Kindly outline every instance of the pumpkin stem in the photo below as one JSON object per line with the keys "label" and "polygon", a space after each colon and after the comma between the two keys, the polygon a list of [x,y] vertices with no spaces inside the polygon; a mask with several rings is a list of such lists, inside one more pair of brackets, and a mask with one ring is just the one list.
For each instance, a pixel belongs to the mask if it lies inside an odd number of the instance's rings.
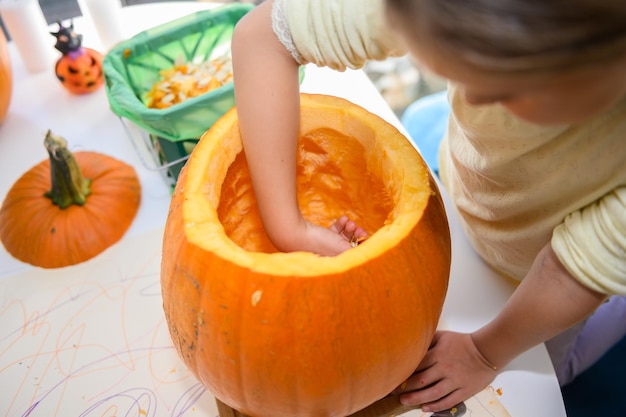
{"label": "pumpkin stem", "polygon": [[51,178],[52,188],[44,195],[52,200],[52,202],[62,209],[66,208],[72,204],[84,205],[90,192],[90,180],[84,178],[77,162],[73,155],[67,148],[67,142],[63,137],[52,134],[49,129],[43,142],[45,146],[50,158]]}

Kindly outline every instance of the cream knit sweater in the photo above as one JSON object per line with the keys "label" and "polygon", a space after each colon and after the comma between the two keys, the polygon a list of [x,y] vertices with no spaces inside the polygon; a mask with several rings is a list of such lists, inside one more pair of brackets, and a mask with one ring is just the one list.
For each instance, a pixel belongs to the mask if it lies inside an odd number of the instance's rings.
{"label": "cream knit sweater", "polygon": [[[454,85],[449,86],[449,97],[452,111],[446,136],[441,144],[440,169],[442,181],[454,202],[466,231],[476,250],[493,267],[520,281],[528,271],[539,250],[550,241],[558,257],[571,274],[588,287],[607,294],[626,294],[626,98],[609,111],[582,125],[545,128],[522,121],[498,105],[468,106]],[[273,11],[273,26],[277,35],[299,63],[311,63],[336,69],[359,68],[369,59],[379,59],[402,51],[400,44],[385,26],[383,0],[276,0]]]}

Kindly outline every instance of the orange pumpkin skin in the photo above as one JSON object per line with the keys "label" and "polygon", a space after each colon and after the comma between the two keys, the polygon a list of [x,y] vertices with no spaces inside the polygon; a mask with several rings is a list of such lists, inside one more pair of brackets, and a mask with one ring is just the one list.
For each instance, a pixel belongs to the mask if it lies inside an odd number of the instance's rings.
{"label": "orange pumpkin skin", "polygon": [[[361,108],[335,97],[302,95],[301,141],[314,140],[309,153],[301,150],[310,167],[327,150],[333,159],[347,149],[341,147],[346,141],[358,144],[349,148],[349,171],[373,174],[388,191],[392,205],[372,208],[388,212],[363,244],[336,257],[320,257],[310,253],[275,253],[264,243],[249,178],[244,162],[235,109],[223,117],[202,137],[177,182],[164,234],[161,279],[164,310],[173,342],[185,364],[218,399],[242,413],[256,417],[294,417],[345,416],[359,410],[388,394],[412,373],[423,357],[436,330],[447,288],[451,259],[450,236],[444,207],[436,185],[419,154],[395,128]],[[371,177],[361,182],[328,178],[329,166],[321,164],[323,171],[311,175],[327,185],[331,196],[324,204],[300,203],[307,220],[321,210],[335,215],[335,201],[348,193],[352,207],[371,196]],[[299,184],[306,183],[307,169],[299,169]],[[367,223],[367,213],[357,216],[357,224]],[[230,226],[223,226],[238,215],[243,219]],[[229,210],[242,200],[247,200],[242,209]],[[307,191],[299,186],[299,199]]]}
{"label": "orange pumpkin skin", "polygon": [[55,73],[58,79],[65,88],[70,92],[74,94],[84,94],[94,92],[104,84],[104,74],[102,68],[103,57],[101,53],[90,48],[82,47],[79,50],[70,52],[59,59],[56,64],[55,69]]}
{"label": "orange pumpkin skin", "polygon": [[85,178],[91,179],[91,193],[83,206],[72,205],[62,210],[44,195],[51,189],[50,161],[46,160],[36,165],[19,178],[7,194],[0,209],[0,238],[8,252],[17,259],[35,266],[46,268],[57,268],[80,263],[98,255],[110,246],[121,239],[136,215],[140,202],[140,184],[134,169],[125,163],[103,154],[92,152],[76,152],[75,157]]}
{"label": "orange pumpkin skin", "polygon": [[2,123],[8,110],[12,94],[12,72],[8,49],[7,41],[2,30],[0,30],[0,124]]}

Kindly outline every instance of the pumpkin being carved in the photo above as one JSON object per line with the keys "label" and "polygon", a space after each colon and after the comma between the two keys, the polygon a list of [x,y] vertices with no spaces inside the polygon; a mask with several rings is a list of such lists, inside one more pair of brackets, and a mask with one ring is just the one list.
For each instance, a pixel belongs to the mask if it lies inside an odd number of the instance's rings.
{"label": "pumpkin being carved", "polygon": [[177,182],[164,235],[161,279],[164,308],[172,340],[182,359],[201,382],[222,402],[251,417],[292,417],[345,416],[363,408],[389,393],[409,376],[422,359],[436,330],[447,288],[451,258],[450,237],[446,215],[438,189],[421,157],[401,133],[378,117],[343,99],[318,95],[303,95],[298,160],[298,196],[305,218],[328,226],[337,215],[346,213],[366,228],[370,237],[359,246],[334,257],[322,257],[309,253],[277,253],[266,238],[258,215],[240,138],[235,109],[225,115],[203,136]]}
{"label": "pumpkin being carved", "polygon": [[51,34],[57,38],[55,48],[63,54],[56,62],[55,71],[57,78],[68,91],[74,94],[82,94],[94,92],[104,84],[104,75],[102,67],[103,57],[101,53],[93,49],[82,46],[82,35],[76,33],[73,27],[73,23],[68,27],[63,26],[59,20],[59,30]]}

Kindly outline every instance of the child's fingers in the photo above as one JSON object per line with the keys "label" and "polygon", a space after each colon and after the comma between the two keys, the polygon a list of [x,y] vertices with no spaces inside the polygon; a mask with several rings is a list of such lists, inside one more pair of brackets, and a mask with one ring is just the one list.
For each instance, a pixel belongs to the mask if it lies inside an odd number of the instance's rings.
{"label": "child's fingers", "polygon": [[346,216],[342,216],[334,222],[329,229],[337,233],[343,238],[351,243],[352,247],[355,247],[369,236],[367,234],[362,227],[357,226],[356,222],[352,221]]}

